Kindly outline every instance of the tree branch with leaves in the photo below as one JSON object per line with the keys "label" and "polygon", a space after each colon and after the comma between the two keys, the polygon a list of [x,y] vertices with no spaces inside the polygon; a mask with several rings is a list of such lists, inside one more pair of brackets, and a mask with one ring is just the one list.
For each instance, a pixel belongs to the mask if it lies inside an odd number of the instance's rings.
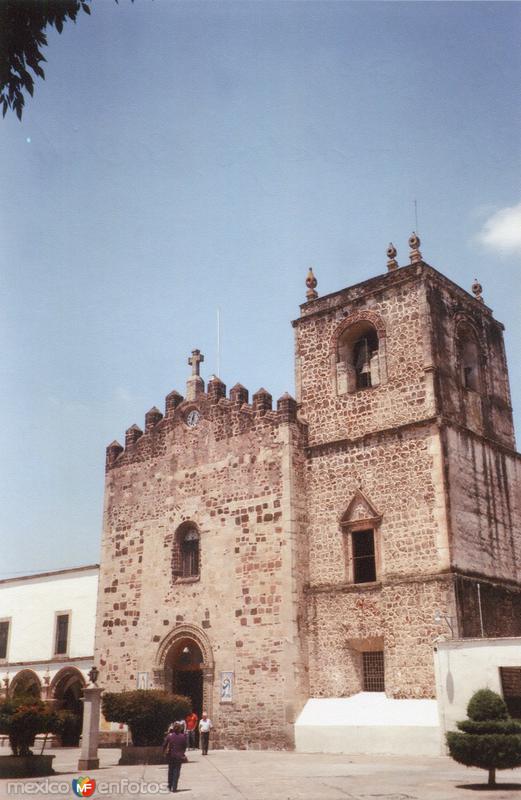
{"label": "tree branch with leaves", "polygon": [[46,61],[41,49],[47,45],[46,27],[54,27],[60,34],[67,20],[76,21],[78,14],[82,11],[90,15],[89,0],[0,0],[0,102],[3,107],[3,117],[10,108],[16,113],[18,120],[22,118],[25,101],[24,91],[32,96],[34,91],[34,76],[44,79],[45,75],[41,63]]}

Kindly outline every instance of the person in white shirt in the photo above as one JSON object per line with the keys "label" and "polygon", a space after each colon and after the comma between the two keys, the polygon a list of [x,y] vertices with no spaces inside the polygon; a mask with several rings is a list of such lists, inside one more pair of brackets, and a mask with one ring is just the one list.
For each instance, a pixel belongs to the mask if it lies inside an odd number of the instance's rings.
{"label": "person in white shirt", "polygon": [[200,743],[202,755],[208,755],[208,750],[210,731],[213,726],[211,720],[207,717],[207,712],[203,711],[201,719],[199,723]]}

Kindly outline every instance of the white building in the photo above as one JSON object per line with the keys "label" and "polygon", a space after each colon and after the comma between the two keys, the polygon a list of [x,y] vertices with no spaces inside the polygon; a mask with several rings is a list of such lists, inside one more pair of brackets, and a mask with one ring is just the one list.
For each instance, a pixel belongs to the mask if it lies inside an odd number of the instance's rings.
{"label": "white building", "polygon": [[87,675],[93,664],[94,641],[99,565],[80,567],[15,578],[0,580],[0,686],[2,695],[31,694],[81,714],[80,692],[87,682]]}

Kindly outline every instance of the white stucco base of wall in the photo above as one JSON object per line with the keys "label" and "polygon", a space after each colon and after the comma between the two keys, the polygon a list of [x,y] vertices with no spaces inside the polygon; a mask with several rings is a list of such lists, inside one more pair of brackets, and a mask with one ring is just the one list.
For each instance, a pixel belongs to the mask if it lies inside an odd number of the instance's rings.
{"label": "white stucco base of wall", "polygon": [[313,752],[359,754],[385,754],[440,755],[442,750],[437,702],[433,700],[397,700],[386,697],[383,693],[363,692],[347,698],[309,699],[295,723],[295,744],[297,752]]}

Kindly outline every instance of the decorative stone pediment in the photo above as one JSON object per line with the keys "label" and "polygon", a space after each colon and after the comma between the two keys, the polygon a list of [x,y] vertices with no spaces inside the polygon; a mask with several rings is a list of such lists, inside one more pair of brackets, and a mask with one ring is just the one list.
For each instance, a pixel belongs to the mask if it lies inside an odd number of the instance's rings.
{"label": "decorative stone pediment", "polygon": [[354,494],[346,510],[342,516],[340,522],[341,526],[357,527],[362,523],[369,523],[373,526],[380,522],[382,515],[374,506],[362,492],[361,490],[357,489]]}

